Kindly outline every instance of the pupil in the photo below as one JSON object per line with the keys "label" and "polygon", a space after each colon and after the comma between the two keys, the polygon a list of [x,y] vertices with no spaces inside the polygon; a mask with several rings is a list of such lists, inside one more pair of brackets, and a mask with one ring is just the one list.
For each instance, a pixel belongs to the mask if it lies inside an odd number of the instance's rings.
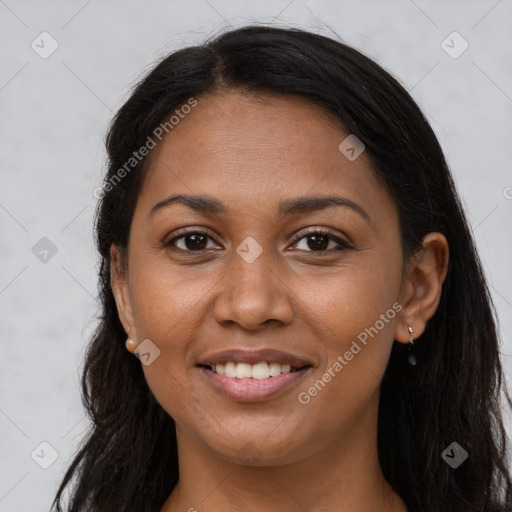
{"label": "pupil", "polygon": [[[187,248],[189,249],[193,248],[198,249],[200,250],[205,248],[206,244],[206,238],[204,235],[200,234],[190,234],[192,235],[188,235],[185,239]],[[191,240],[193,240],[192,244],[191,244],[187,242]]]}
{"label": "pupil", "polygon": [[326,249],[328,246],[329,237],[325,235],[318,235],[314,234],[316,235],[311,235],[307,238],[310,240],[313,239],[314,241],[313,245],[309,244],[309,242],[308,241],[308,246],[312,249]]}

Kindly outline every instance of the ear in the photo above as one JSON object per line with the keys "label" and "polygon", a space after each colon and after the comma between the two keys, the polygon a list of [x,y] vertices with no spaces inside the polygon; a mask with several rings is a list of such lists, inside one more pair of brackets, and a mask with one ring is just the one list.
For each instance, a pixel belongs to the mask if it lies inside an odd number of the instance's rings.
{"label": "ear", "polygon": [[407,265],[406,275],[400,297],[400,302],[403,306],[395,331],[395,340],[402,343],[408,343],[410,340],[409,325],[412,329],[414,338],[418,338],[424,331],[427,323],[434,314],[439,304],[443,285],[447,272],[449,257],[449,247],[445,236],[437,232],[432,232],[425,236],[422,243],[422,248],[411,257]]}
{"label": "ear", "polygon": [[[130,297],[126,264],[120,250],[116,245],[112,244],[110,249],[111,263],[111,283],[119,317],[127,335],[130,338],[135,342],[137,341],[132,306]],[[132,352],[135,349],[136,343],[127,344],[127,349]]]}

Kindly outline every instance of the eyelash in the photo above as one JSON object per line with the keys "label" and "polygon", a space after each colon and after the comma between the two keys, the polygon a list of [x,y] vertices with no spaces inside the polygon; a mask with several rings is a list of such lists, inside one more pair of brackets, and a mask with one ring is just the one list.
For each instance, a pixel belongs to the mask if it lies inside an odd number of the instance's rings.
{"label": "eyelash", "polygon": [[[334,249],[317,251],[312,250],[304,251],[307,252],[325,254],[330,254],[333,252],[337,252],[349,249],[354,249],[354,247],[346,241],[336,236],[328,231],[316,228],[301,235],[295,235],[295,239],[294,244],[298,243],[301,240],[313,235],[320,235],[329,237],[329,241],[333,241],[339,245],[339,247]],[[213,239],[208,233],[200,231],[188,231],[172,238],[172,239],[163,243],[164,248],[171,248],[171,249],[187,253],[200,253],[208,249],[197,250],[197,251],[178,248],[174,246],[175,242],[188,236],[197,234],[204,235],[213,240]]]}

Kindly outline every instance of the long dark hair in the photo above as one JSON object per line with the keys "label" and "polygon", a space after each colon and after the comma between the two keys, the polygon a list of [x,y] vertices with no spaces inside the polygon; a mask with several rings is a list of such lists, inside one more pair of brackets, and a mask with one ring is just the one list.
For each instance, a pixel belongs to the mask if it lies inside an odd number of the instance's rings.
{"label": "long dark hair", "polygon": [[[449,170],[438,141],[420,109],[397,80],[362,53],[338,41],[302,30],[254,25],[220,34],[200,45],[170,53],[140,81],[113,120],[106,137],[109,165],[97,210],[95,239],[101,257],[99,271],[102,310],[99,324],[88,348],[82,380],[83,402],[93,425],[62,481],[52,507],[60,512],[66,489],[70,490],[68,512],[159,512],[179,478],[175,423],[156,401],[145,380],[139,361],[125,349],[126,335],[118,317],[110,280],[110,244],[115,244],[125,251],[135,205],[148,165],[145,157],[130,168],[125,165],[172,112],[203,94],[217,90],[242,90],[304,97],[335,115],[346,132],[354,134],[364,143],[375,170],[398,206],[404,258],[417,251],[425,234],[437,230],[447,237],[451,257],[439,307],[420,339],[415,342],[417,366],[404,365],[406,345],[395,342],[382,383],[378,423],[378,453],[384,476],[412,512],[510,512],[512,508],[512,482],[507,463],[508,445],[500,410],[500,395],[503,390],[507,407],[512,405],[508,392],[503,389],[495,313],[477,252]],[[454,441],[468,453],[467,461],[454,470],[440,455]]]}

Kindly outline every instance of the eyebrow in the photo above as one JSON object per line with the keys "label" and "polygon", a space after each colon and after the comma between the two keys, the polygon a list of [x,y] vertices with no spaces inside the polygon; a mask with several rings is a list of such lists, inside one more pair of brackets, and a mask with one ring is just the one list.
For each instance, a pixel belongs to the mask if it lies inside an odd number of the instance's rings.
{"label": "eyebrow", "polygon": [[[302,214],[322,210],[329,207],[336,206],[349,208],[356,212],[367,221],[370,221],[369,215],[361,206],[348,198],[336,196],[312,196],[284,200],[279,205],[278,212],[281,218],[295,214]],[[174,204],[182,204],[201,214],[209,214],[218,215],[228,213],[228,208],[217,200],[211,197],[203,195],[191,195],[179,194],[170,196],[154,205],[149,214],[148,218],[152,217],[155,213]]]}

